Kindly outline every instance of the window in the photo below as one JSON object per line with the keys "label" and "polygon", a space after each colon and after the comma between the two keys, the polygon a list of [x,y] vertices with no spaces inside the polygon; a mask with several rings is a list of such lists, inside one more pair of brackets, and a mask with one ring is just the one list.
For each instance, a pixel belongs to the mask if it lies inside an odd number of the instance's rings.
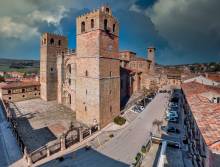
{"label": "window", "polygon": [[112,92],[112,91],[111,89],[109,92],[110,96]]}
{"label": "window", "polygon": [[115,24],[113,24],[113,32],[115,32]]}
{"label": "window", "polygon": [[25,91],[25,89],[22,89],[22,93],[26,92]]}
{"label": "window", "polygon": [[110,112],[112,112],[112,106],[110,106]]}
{"label": "window", "polygon": [[91,19],[91,28],[94,28],[94,19]]}
{"label": "window", "polygon": [[85,74],[86,78],[88,75],[88,71],[86,69]]}
{"label": "window", "polygon": [[11,90],[8,90],[8,94],[11,94]]}
{"label": "window", "polygon": [[110,77],[112,77],[112,71],[110,71]]}
{"label": "window", "polygon": [[38,94],[35,93],[34,95],[36,96]]}
{"label": "window", "polygon": [[86,91],[86,96],[88,92],[87,93],[87,88]]}
{"label": "window", "polygon": [[54,43],[54,39],[52,37],[50,40],[50,44],[53,45]]}
{"label": "window", "polygon": [[53,72],[55,70],[52,68],[50,68],[50,71]]}
{"label": "window", "polygon": [[59,46],[61,46],[61,40],[59,40],[58,43]]}
{"label": "window", "polygon": [[7,99],[11,100],[13,98],[10,97]]}
{"label": "window", "polygon": [[104,21],[104,30],[107,30],[108,22],[106,18]]}
{"label": "window", "polygon": [[35,87],[34,89],[36,92],[37,88],[37,87]]}
{"label": "window", "polygon": [[68,80],[69,85],[71,85],[71,79]]}
{"label": "window", "polygon": [[109,8],[106,8],[106,12],[109,13]]}
{"label": "window", "polygon": [[44,44],[46,44],[46,39],[44,37]]}
{"label": "window", "polygon": [[69,99],[69,104],[71,104],[71,95],[70,94],[68,95]]}
{"label": "window", "polygon": [[23,99],[25,96],[26,95],[22,95]]}
{"label": "window", "polygon": [[81,25],[81,31],[82,33],[85,32],[85,22],[82,22]]}
{"label": "window", "polygon": [[85,111],[87,111],[87,107],[85,105]]}
{"label": "window", "polygon": [[71,65],[68,65],[68,71],[71,75]]}

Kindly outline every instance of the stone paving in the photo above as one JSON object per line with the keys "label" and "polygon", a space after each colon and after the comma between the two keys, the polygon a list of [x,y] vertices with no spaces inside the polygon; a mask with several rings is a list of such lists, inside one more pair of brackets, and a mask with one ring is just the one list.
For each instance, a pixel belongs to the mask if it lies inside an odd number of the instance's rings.
{"label": "stone paving", "polygon": [[10,104],[10,107],[13,111],[16,116],[16,120],[18,124],[18,130],[26,145],[29,151],[33,151],[46,144],[55,140],[60,137],[62,133],[68,130],[71,122],[76,123],[75,112],[73,112],[65,106],[57,104],[57,102],[55,101],[46,102],[40,99],[33,99],[31,100],[23,101]]}

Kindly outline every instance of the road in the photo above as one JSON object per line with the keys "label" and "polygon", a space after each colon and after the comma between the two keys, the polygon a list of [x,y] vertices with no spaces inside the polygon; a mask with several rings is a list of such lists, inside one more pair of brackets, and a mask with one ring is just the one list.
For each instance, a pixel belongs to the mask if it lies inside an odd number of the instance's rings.
{"label": "road", "polygon": [[0,105],[0,167],[4,167],[8,166],[21,158],[21,153],[14,137],[12,133],[8,123],[4,116],[3,111]]}
{"label": "road", "polygon": [[65,155],[63,156],[64,160],[55,159],[48,162],[42,165],[38,165],[41,167],[49,167],[53,166],[60,167],[66,166],[67,167],[100,167],[129,167],[133,161],[136,155],[141,149],[142,145],[146,143],[146,142],[149,137],[149,133],[152,128],[152,123],[155,119],[159,119],[163,117],[164,110],[167,106],[167,100],[168,102],[167,94],[158,94],[148,105],[143,112],[139,114],[137,118],[125,127],[120,134],[116,136],[106,143],[97,149],[90,148],[92,150],[87,151],[83,148]]}
{"label": "road", "polygon": [[149,132],[150,132],[152,128],[152,124],[155,119],[162,119],[164,111],[167,106],[168,96],[168,94],[158,94],[139,116],[124,129],[121,134],[115,137],[100,148],[99,147],[98,151],[107,156],[118,161],[128,164],[132,164],[136,155],[141,149],[142,145],[145,144],[147,139],[149,139]]}

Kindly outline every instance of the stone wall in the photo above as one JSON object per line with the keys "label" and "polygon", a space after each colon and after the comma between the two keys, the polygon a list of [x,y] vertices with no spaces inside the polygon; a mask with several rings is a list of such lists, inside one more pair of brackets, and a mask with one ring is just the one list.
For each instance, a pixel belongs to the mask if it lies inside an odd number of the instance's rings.
{"label": "stone wall", "polygon": [[67,38],[63,36],[54,34],[46,33],[41,36],[41,44],[40,55],[41,53],[40,60],[40,73],[41,93],[41,98],[47,101],[53,100],[57,99],[57,56],[59,53],[62,54],[65,52],[68,46]]}
{"label": "stone wall", "polygon": [[32,86],[34,87],[30,87],[18,88],[10,89],[11,93],[10,92],[9,94],[7,89],[1,89],[2,99],[6,101],[14,101],[12,102],[22,101],[35,98],[39,98],[40,96],[40,86]]}

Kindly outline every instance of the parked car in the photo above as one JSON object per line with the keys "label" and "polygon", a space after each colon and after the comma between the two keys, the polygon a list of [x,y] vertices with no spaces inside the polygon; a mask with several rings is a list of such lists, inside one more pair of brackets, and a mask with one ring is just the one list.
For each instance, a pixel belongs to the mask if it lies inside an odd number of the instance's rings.
{"label": "parked car", "polygon": [[169,127],[167,130],[167,132],[180,134],[178,133],[180,133],[180,130],[174,127]]}
{"label": "parked car", "polygon": [[169,107],[178,107],[178,104],[176,103],[170,102],[169,105]]}
{"label": "parked car", "polygon": [[178,114],[176,113],[168,113],[167,116],[169,118],[178,118]]}
{"label": "parked car", "polygon": [[168,142],[167,146],[170,147],[181,149],[181,147],[179,143],[173,142]]}
{"label": "parked car", "polygon": [[179,112],[175,111],[170,110],[172,111],[168,110],[166,111],[167,115],[169,113],[179,114],[177,113]]}
{"label": "parked car", "polygon": [[178,107],[172,106],[170,108],[171,111],[178,111],[180,109]]}
{"label": "parked car", "polygon": [[178,123],[178,119],[176,118],[167,118],[166,120],[170,122],[177,123]]}

